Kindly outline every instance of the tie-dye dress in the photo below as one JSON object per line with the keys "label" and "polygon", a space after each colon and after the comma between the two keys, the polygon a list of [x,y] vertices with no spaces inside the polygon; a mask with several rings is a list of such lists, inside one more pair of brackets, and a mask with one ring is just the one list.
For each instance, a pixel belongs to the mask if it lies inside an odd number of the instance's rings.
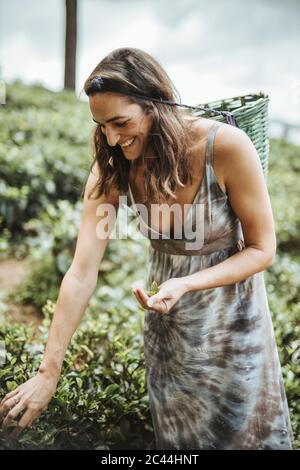
{"label": "tie-dye dress", "polygon": [[[259,272],[235,284],[185,293],[168,313],[163,315],[152,311],[145,310],[144,329],[144,346],[147,387],[155,437],[156,449],[198,449],[202,450],[225,449],[255,450],[274,449],[279,450],[294,449],[294,444],[286,396],[265,286],[263,272]],[[245,248],[240,221],[231,207],[227,196],[218,184],[213,167],[213,146],[215,134],[221,123],[215,122],[209,130],[206,145],[204,177],[188,214],[192,219],[193,229],[198,230],[195,211],[204,206],[204,229],[203,246],[195,250],[187,249],[185,239],[166,238],[153,239],[153,230],[147,225],[150,240],[149,253],[148,287],[154,279],[159,284],[171,278],[186,276],[220,263],[235,253]],[[128,207],[132,206],[142,225],[143,221],[134,208],[135,201],[129,184],[128,189]]]}

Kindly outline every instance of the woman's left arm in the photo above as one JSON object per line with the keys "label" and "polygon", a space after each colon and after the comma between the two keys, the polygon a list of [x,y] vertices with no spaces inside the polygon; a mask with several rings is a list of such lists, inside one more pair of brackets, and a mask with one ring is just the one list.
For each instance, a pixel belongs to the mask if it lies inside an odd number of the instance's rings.
{"label": "woman's left arm", "polygon": [[275,227],[270,200],[258,153],[251,140],[243,130],[229,125],[224,125],[219,128],[215,138],[214,153],[215,164],[218,162],[222,169],[222,174],[228,198],[232,208],[240,220],[244,238],[245,248],[216,265],[184,277],[169,279],[162,283],[159,292],[150,298],[143,288],[134,288],[133,291],[137,299],[144,309],[150,308],[158,313],[167,313],[183,294],[188,292],[224,286],[239,282],[256,273],[264,270],[273,264],[276,256],[276,240]]}
{"label": "woman's left arm", "polygon": [[271,204],[259,156],[251,140],[245,132],[238,128],[228,125],[219,127],[215,140],[215,162],[221,159],[223,179],[231,206],[241,223],[245,244],[245,249],[234,254],[219,264],[182,278],[185,283],[187,292],[229,285],[240,281],[271,266],[274,262],[276,254],[276,233]]}

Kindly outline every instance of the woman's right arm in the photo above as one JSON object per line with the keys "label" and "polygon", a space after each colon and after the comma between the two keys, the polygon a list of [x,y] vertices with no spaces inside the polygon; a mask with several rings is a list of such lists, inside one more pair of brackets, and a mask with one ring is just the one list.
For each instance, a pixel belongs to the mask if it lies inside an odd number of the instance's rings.
{"label": "woman's right arm", "polygon": [[24,428],[29,426],[42,412],[47,406],[55,392],[65,353],[70,341],[80,322],[96,287],[99,267],[115,220],[110,222],[110,229],[106,237],[98,238],[96,228],[100,217],[95,213],[100,203],[112,204],[117,214],[118,209],[118,196],[117,191],[111,193],[109,197],[102,196],[97,199],[88,199],[87,195],[94,186],[98,178],[98,168],[95,164],[87,181],[84,194],[83,211],[75,252],[72,262],[62,281],[54,313],[42,362],[36,375],[5,396],[0,405],[0,415],[5,417],[3,424],[6,428],[22,411],[25,411],[14,433],[16,438]]}

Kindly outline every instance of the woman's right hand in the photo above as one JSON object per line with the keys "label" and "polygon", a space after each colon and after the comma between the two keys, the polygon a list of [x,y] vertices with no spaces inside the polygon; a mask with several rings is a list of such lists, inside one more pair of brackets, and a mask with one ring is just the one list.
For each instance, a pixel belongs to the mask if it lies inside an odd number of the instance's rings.
{"label": "woman's right hand", "polygon": [[34,420],[39,417],[46,408],[56,390],[58,378],[48,375],[44,373],[38,372],[37,375],[25,382],[9,393],[4,397],[0,404],[0,417],[4,419],[2,425],[5,429],[11,424],[12,420],[15,420],[20,413],[24,412],[16,427],[10,436],[15,439],[25,428],[29,428]]}

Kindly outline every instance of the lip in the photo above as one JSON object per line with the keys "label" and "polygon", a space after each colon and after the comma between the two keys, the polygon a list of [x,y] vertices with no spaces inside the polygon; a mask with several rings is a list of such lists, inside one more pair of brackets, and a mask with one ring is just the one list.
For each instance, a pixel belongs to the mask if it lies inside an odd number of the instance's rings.
{"label": "lip", "polygon": [[[132,137],[131,139],[127,139],[127,140],[121,143],[118,144],[121,146],[126,142],[132,140]],[[134,142],[136,138],[136,137],[135,135],[134,138]],[[123,147],[125,149],[128,147]]]}

